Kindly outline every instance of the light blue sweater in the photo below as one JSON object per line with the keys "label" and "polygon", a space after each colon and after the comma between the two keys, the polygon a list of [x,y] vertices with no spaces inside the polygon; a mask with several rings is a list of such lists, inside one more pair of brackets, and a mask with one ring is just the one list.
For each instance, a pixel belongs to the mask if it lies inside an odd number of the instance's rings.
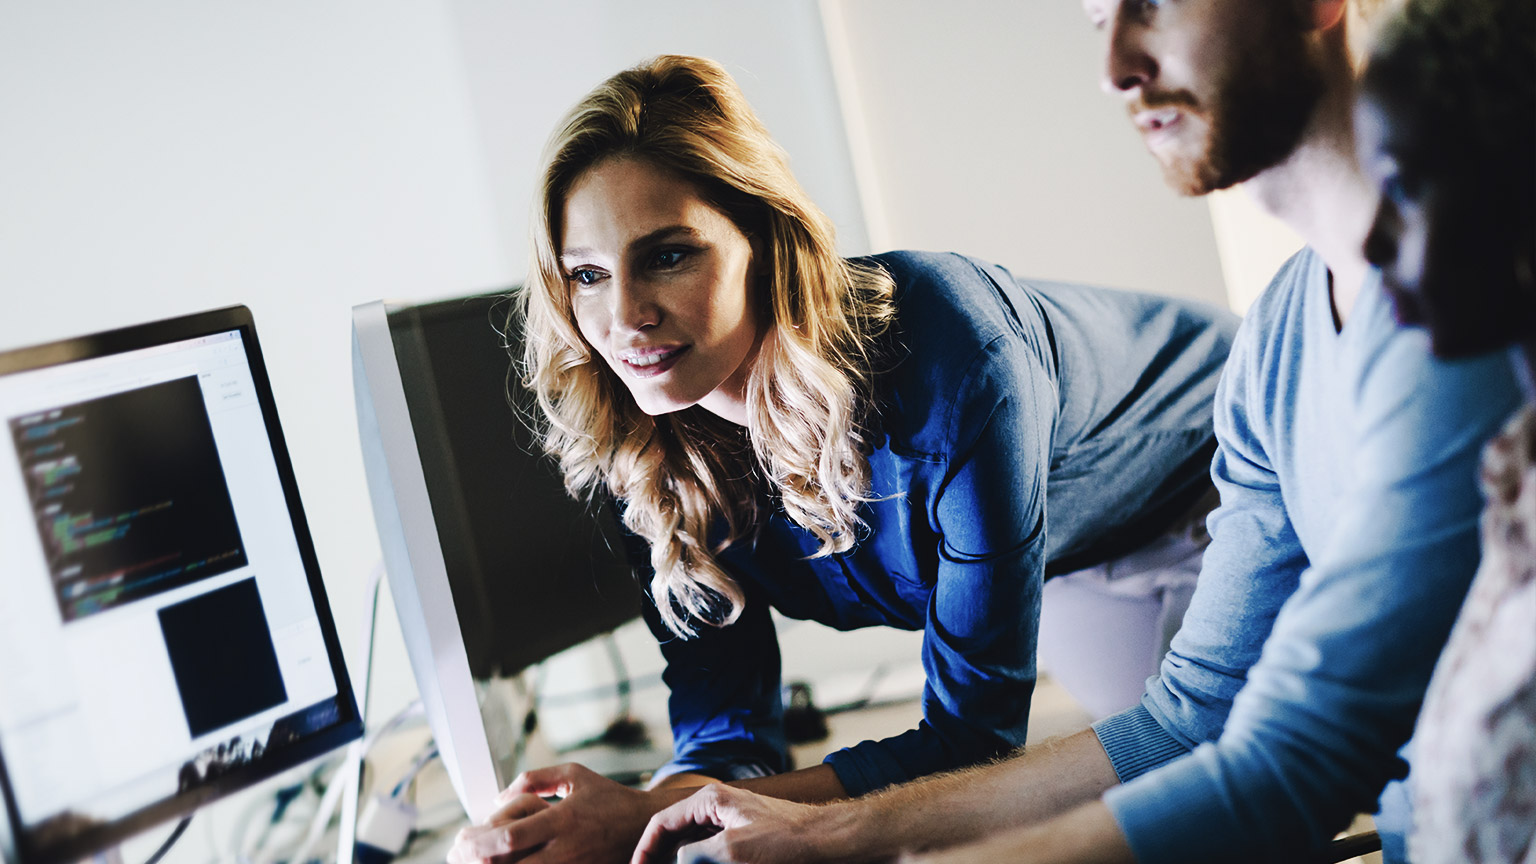
{"label": "light blue sweater", "polygon": [[1408,770],[1398,751],[1408,742],[1427,682],[1477,565],[1479,497],[1475,482],[1480,447],[1521,403],[1519,390],[1503,353],[1448,363],[1431,357],[1424,332],[1399,329],[1376,279],[1369,280],[1341,333],[1333,325],[1326,267],[1316,254],[1305,249],[1285,265],[1244,321],[1218,391],[1215,426],[1219,448],[1211,470],[1222,500],[1209,522],[1213,538],[1191,608],[1142,704],[1094,727],[1123,782],[1104,797],[1140,862],[1294,860],[1294,853],[1323,844],[1358,812],[1372,811],[1381,795],[1380,825],[1389,861],[1399,847],[1407,816],[1382,789]]}

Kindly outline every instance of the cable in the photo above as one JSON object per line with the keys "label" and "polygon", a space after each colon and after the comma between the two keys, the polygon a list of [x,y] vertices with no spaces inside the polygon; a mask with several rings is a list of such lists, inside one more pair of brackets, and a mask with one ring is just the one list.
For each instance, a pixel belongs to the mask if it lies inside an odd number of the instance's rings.
{"label": "cable", "polygon": [[602,638],[615,674],[616,681],[615,686],[620,703],[618,713],[619,718],[627,717],[631,712],[631,680],[616,638],[612,632],[607,632]]}
{"label": "cable", "polygon": [[863,689],[863,695],[847,702],[823,708],[822,712],[828,715],[862,709],[874,705],[874,697],[878,688],[889,672],[887,664],[879,663],[872,669]]}
{"label": "cable", "polygon": [[[298,862],[306,859],[310,850],[320,839],[339,805],[343,789],[348,779],[346,768],[350,762],[343,761],[342,770],[334,777],[328,787],[307,833],[295,853],[289,856],[289,860]],[[359,749],[361,755],[365,756],[383,735],[387,734],[407,720],[423,714],[422,701],[418,698],[409,703],[380,727],[367,735],[363,740]],[[268,859],[258,863],[264,864]]]}
{"label": "cable", "polygon": [[[542,708],[564,708],[617,694],[618,682],[598,684],[588,688],[550,695],[539,692],[539,703]],[[655,672],[628,679],[631,692],[661,686],[664,682],[661,672]]]}
{"label": "cable", "polygon": [[310,782],[308,778],[277,789],[271,800],[271,811],[254,843],[248,843],[245,839],[249,831],[249,826],[260,805],[267,802],[259,802],[257,807],[248,808],[242,818],[241,826],[235,835],[238,849],[250,849],[241,858],[250,861],[258,861],[263,859],[266,848],[273,834],[286,817],[293,803],[302,797],[308,791]]}
{"label": "cable", "polygon": [[536,689],[530,689],[526,670],[508,679],[516,690],[521,703],[526,705],[521,721],[517,726],[510,750],[512,771],[521,770],[528,744],[539,723],[538,702],[538,693]]}
{"label": "cable", "polygon": [[[355,857],[361,786],[365,770],[367,748],[357,741],[349,745],[347,759],[333,783],[341,785],[339,830],[337,836],[337,864],[349,864]],[[370,689],[377,624],[379,597],[386,568],[381,558],[370,572],[368,590],[371,598],[366,632],[367,640],[363,664],[367,671],[363,679],[364,690],[358,694],[363,728],[367,728],[370,712],[368,704],[372,695]]]}
{"label": "cable", "polygon": [[177,825],[170,835],[156,852],[151,855],[145,864],[157,864],[175,843],[184,833],[192,819],[192,815],[188,813]]}
{"label": "cable", "polygon": [[439,750],[435,743],[429,742],[415,759],[410,767],[397,783],[391,794],[392,799],[402,797],[410,785],[430,762],[439,756]]}
{"label": "cable", "polygon": [[[348,747],[329,783],[320,785],[319,779],[333,763],[327,762],[317,767],[310,779],[321,796],[308,829],[289,860],[302,863],[322,836],[339,807],[353,807],[355,800],[343,804],[343,797],[349,787],[355,795],[360,770],[364,768],[363,759],[381,736],[391,731],[411,716],[420,716],[423,704],[417,699],[408,704],[379,728]],[[370,569],[365,590],[367,626],[363,651],[363,673],[355,694],[366,733],[368,721],[378,609],[385,568],[381,559]],[[271,851],[264,848],[275,821],[268,823],[258,846],[253,850],[251,864],[268,864],[275,859]],[[346,835],[348,810],[343,809],[342,834]]]}

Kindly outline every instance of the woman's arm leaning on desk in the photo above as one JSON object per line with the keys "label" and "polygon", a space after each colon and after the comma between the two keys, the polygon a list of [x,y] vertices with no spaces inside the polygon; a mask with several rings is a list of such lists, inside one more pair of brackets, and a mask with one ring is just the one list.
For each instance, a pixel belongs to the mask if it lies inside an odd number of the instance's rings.
{"label": "woman's arm leaning on desk", "polygon": [[1119,780],[1092,730],[1086,731],[1031,747],[1027,752],[992,764],[921,780],[858,799],[825,806],[810,806],[765,798],[740,789],[714,784],[654,816],[636,849],[632,864],[659,864],[682,843],[698,842],[690,849],[733,864],[792,864],[796,862],[889,860],[905,850],[945,848],[1055,816],[1096,797]]}

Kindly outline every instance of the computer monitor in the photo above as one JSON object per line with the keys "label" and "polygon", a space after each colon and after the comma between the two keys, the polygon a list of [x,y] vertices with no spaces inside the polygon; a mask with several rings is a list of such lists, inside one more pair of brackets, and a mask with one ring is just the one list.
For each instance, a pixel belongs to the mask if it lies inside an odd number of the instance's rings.
{"label": "computer monitor", "polygon": [[558,466],[540,450],[534,434],[512,406],[529,407],[529,395],[511,372],[510,352],[520,351],[517,327],[507,325],[509,302],[502,293],[422,304],[370,303],[353,308],[354,383],[364,460],[389,583],[425,710],[453,785],[469,816],[477,821],[490,814],[494,797],[508,780],[504,752],[494,752],[481,717],[475,681],[508,675],[637,617],[641,595],[623,550],[622,536],[612,510],[573,499],[564,489]]}
{"label": "computer monitor", "polygon": [[75,861],[116,845],[124,838],[339,747],[361,735],[361,727],[249,310],[231,308],[0,353],[0,626],[0,851],[14,864]]}

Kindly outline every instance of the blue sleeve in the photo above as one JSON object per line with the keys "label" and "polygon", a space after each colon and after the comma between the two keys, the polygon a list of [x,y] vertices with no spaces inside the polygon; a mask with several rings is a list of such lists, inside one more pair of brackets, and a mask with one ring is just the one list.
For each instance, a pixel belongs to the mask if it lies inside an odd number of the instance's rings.
{"label": "blue sleeve", "polygon": [[1481,446],[1518,405],[1518,391],[1502,354],[1449,363],[1431,358],[1422,332],[1398,332],[1361,358],[1350,379],[1352,419],[1345,427],[1353,457],[1350,483],[1327,540],[1282,608],[1217,741],[1109,792],[1105,799],[1140,862],[1194,862],[1224,859],[1240,848],[1250,860],[1294,860],[1295,853],[1320,846],[1356,813],[1371,810],[1386,783],[1407,771],[1397,753],[1408,739],[1438,652],[1444,643],[1478,561],[1476,466]]}
{"label": "blue sleeve", "polygon": [[1053,382],[1032,352],[1013,350],[1004,338],[991,342],[958,380],[948,400],[947,437],[951,447],[929,507],[938,557],[935,586],[927,606],[922,655],[927,680],[923,697],[924,718],[919,727],[892,738],[864,742],[826,758],[851,796],[899,782],[984,761],[1023,745],[1035,676],[1035,653],[1045,550],[1045,489],[1058,399]]}
{"label": "blue sleeve", "polygon": [[1264,407],[1293,395],[1276,391],[1280,384],[1262,373],[1268,333],[1257,328],[1260,316],[1250,316],[1243,324],[1217,390],[1214,422],[1217,450],[1210,472],[1221,502],[1207,522],[1211,540],[1191,604],[1155,679],[1139,706],[1095,724],[1094,729],[1123,783],[1189,752],[1200,743],[1217,739],[1226,723],[1233,700],[1246,681],[1283,602],[1294,592],[1307,560],[1282,498],[1280,484],[1265,442]]}
{"label": "blue sleeve", "polygon": [[656,781],[675,773],[694,772],[725,781],[780,773],[790,766],[782,722],[782,705],[780,693],[780,656],[768,605],[748,587],[747,605],[735,623],[723,628],[700,626],[696,637],[684,640],[668,631],[652,601],[642,603],[643,616],[659,642],[666,664],[662,679],[670,689],[669,710],[673,734],[673,759],[655,774]]}

